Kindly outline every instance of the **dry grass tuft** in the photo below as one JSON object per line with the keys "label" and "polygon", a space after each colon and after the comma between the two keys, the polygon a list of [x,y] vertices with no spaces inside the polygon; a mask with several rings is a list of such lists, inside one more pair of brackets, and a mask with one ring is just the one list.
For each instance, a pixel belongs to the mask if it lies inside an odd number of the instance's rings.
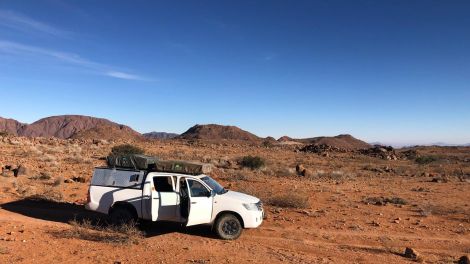
{"label": "dry grass tuft", "polygon": [[30,179],[35,180],[47,180],[51,179],[51,177],[49,173],[45,172],[41,172],[40,175],[38,175],[30,177]]}
{"label": "dry grass tuft", "polygon": [[27,197],[25,198],[27,199],[37,201],[60,202],[62,202],[64,199],[63,193],[60,191],[54,188],[48,187],[46,187],[43,192],[34,194]]}
{"label": "dry grass tuft", "polygon": [[308,196],[295,193],[289,193],[285,194],[277,195],[267,199],[267,204],[269,205],[286,208],[294,208],[301,209],[308,208],[309,206]]}
{"label": "dry grass tuft", "polygon": [[55,179],[52,185],[55,187],[60,186],[64,181],[64,180],[63,176],[60,176],[56,178]]}
{"label": "dry grass tuft", "polygon": [[236,171],[232,173],[229,173],[223,177],[221,177],[225,180],[230,181],[236,181],[234,182],[241,181],[249,181],[251,177],[250,173],[245,171]]}
{"label": "dry grass tuft", "polygon": [[139,244],[144,237],[144,233],[133,223],[117,226],[101,226],[98,224],[93,224],[92,221],[86,219],[82,221],[73,220],[69,223],[72,228],[61,232],[57,232],[55,235],[59,237],[80,239],[84,240],[114,244],[126,245],[133,244]]}
{"label": "dry grass tuft", "polygon": [[331,172],[320,170],[315,171],[315,172],[306,174],[306,177],[311,180],[317,180],[321,179],[328,180],[334,180],[339,181],[348,180],[356,178],[355,174],[348,172],[337,170]]}
{"label": "dry grass tuft", "polygon": [[8,248],[0,247],[0,255],[3,255],[11,253],[10,252],[10,250]]}
{"label": "dry grass tuft", "polygon": [[34,191],[33,188],[29,185],[26,184],[22,181],[21,181],[18,180],[13,182],[13,187],[16,191],[21,197],[25,197],[30,195],[35,192]]}

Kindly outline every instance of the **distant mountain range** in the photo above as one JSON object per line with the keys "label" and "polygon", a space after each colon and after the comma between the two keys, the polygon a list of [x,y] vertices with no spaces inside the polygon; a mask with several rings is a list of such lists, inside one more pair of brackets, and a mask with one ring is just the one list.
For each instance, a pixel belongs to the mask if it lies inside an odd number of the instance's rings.
{"label": "distant mountain range", "polygon": [[379,142],[372,142],[368,144],[375,145],[381,145],[390,146],[390,145],[397,148],[402,148],[420,146],[436,146],[449,147],[456,146],[454,147],[461,146],[470,146],[470,143],[464,144],[453,144],[442,142],[429,143],[421,144],[390,144]]}
{"label": "distant mountain range", "polygon": [[[263,138],[234,126],[227,126],[214,124],[196,125],[188,129],[187,131],[180,135],[174,133],[160,132],[151,132],[142,134],[125,125],[119,124],[106,119],[80,115],[62,115],[43,118],[30,124],[25,124],[13,119],[9,119],[0,117],[0,132],[5,132],[12,135],[31,137],[54,137],[64,139],[74,138],[83,139],[127,139],[132,140],[155,139],[166,139],[200,140],[219,141],[223,140],[259,143],[268,141],[275,144],[276,140],[271,137]],[[375,142],[370,144],[346,134],[330,137],[316,137],[310,138],[294,139],[284,135],[276,141],[283,144],[310,144],[319,145],[323,144],[335,147],[347,149],[359,149],[368,148],[372,145],[378,144],[383,145],[379,142]],[[453,144],[448,144],[439,142],[426,145],[445,146],[470,146],[470,143],[461,145]]]}

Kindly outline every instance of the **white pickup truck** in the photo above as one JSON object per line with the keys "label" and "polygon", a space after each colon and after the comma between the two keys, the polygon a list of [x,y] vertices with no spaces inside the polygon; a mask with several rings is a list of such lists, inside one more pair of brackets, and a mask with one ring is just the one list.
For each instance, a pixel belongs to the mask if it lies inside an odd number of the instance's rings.
{"label": "white pickup truck", "polygon": [[203,174],[197,176],[177,173],[159,172],[149,172],[129,169],[101,167],[95,169],[88,193],[86,209],[108,214],[112,222],[119,223],[140,219],[155,221],[170,221],[184,223],[188,226],[203,224],[212,224],[213,229],[220,238],[230,240],[238,238],[241,234],[243,228],[256,228],[262,223],[264,214],[260,199],[249,195],[225,189],[211,177]]}

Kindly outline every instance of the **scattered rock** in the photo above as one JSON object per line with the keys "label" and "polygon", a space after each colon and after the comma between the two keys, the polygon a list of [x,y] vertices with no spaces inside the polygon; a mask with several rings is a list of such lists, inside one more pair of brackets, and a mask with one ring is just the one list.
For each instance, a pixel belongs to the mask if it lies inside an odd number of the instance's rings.
{"label": "scattered rock", "polygon": [[310,144],[312,145],[308,145],[300,149],[301,152],[305,152],[312,153],[320,154],[332,152],[338,152],[343,153],[348,151],[347,149],[341,148],[336,147],[324,144]]}
{"label": "scattered rock", "polygon": [[74,183],[74,180],[72,179],[66,179],[65,178],[64,183]]}
{"label": "scattered rock", "polygon": [[380,227],[380,223],[376,221],[372,221],[371,224],[371,225],[376,227]]}
{"label": "scattered rock", "polygon": [[85,183],[86,181],[86,179],[82,176],[74,176],[76,177],[72,177],[71,180],[75,181],[73,182]]}
{"label": "scattered rock", "polygon": [[458,261],[458,264],[470,264],[470,259],[468,255],[463,255],[465,256],[460,257]]}
{"label": "scattered rock", "polygon": [[431,182],[440,183],[446,183],[450,180],[446,177],[434,177],[431,181]]}
{"label": "scattered rock", "polygon": [[402,155],[400,155],[402,159],[411,160],[415,160],[418,156],[419,158],[419,156],[416,150],[410,149],[412,150],[407,150],[400,153]]}
{"label": "scattered rock", "polygon": [[306,168],[301,164],[298,164],[296,167],[296,171],[299,176],[306,176],[307,172]]}
{"label": "scattered rock", "polygon": [[20,175],[25,175],[27,172],[27,170],[25,166],[21,165],[20,164],[17,168],[12,170],[14,174],[15,177],[22,176]]}
{"label": "scattered rock", "polygon": [[374,145],[376,146],[367,149],[363,149],[359,150],[359,153],[365,155],[369,156],[383,159],[388,160],[395,160],[399,159],[393,147],[389,146]]}
{"label": "scattered rock", "polygon": [[412,248],[408,247],[405,250],[404,254],[403,255],[404,257],[414,260],[418,260],[420,256],[418,252]]}

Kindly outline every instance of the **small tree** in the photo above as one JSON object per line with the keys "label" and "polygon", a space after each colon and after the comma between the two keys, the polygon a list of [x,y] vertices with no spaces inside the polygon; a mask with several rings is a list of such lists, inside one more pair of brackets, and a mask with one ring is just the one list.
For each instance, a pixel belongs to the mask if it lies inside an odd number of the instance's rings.
{"label": "small tree", "polygon": [[241,160],[240,164],[242,167],[246,167],[252,169],[252,170],[261,168],[262,167],[265,165],[265,160],[258,156],[244,156]]}
{"label": "small tree", "polygon": [[113,147],[111,151],[112,156],[113,155],[126,154],[144,154],[144,150],[136,146],[135,146],[128,144],[121,144],[123,145],[118,145]]}

